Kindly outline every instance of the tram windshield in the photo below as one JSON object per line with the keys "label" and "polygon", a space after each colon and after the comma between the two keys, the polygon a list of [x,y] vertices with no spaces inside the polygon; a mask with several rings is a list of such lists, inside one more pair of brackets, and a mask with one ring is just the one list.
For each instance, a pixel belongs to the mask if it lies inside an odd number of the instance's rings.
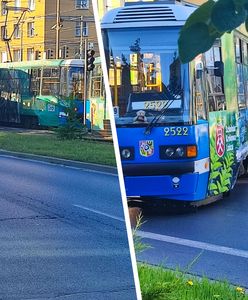
{"label": "tram windshield", "polygon": [[[116,112],[116,125],[127,124],[147,123],[160,113],[161,115],[157,123],[188,123],[190,119],[189,90],[188,65],[181,65],[178,55],[177,41],[179,29],[166,29],[137,28],[133,29],[110,29],[105,33],[106,51],[109,68],[109,81],[112,94],[113,104]],[[161,114],[165,107],[167,108],[166,113]]]}

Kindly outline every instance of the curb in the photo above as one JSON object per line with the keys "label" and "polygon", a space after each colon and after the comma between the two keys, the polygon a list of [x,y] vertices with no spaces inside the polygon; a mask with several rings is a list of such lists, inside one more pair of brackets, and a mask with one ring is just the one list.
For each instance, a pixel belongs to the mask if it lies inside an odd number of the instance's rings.
{"label": "curb", "polygon": [[76,161],[65,159],[58,158],[47,156],[46,156],[24,153],[9,151],[4,150],[0,149],[0,155],[5,155],[19,158],[32,159],[30,160],[41,161],[59,165],[69,166],[78,168],[83,169],[85,169],[108,173],[118,175],[116,167],[108,166],[97,164],[84,162]]}

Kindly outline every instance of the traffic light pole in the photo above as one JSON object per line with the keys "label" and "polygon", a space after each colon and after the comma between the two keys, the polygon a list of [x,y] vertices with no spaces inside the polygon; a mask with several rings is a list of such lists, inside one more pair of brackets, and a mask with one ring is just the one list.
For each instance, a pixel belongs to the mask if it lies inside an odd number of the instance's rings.
{"label": "traffic light pole", "polygon": [[60,55],[59,56],[60,48],[60,28],[61,30],[60,23],[60,0],[57,0],[56,5],[56,52],[55,50],[56,59],[58,59]]}
{"label": "traffic light pole", "polygon": [[84,48],[84,98],[83,96],[84,102],[84,115],[83,122],[85,126],[86,124],[86,108],[87,92],[87,55],[88,45],[88,41],[89,40],[85,39]]}

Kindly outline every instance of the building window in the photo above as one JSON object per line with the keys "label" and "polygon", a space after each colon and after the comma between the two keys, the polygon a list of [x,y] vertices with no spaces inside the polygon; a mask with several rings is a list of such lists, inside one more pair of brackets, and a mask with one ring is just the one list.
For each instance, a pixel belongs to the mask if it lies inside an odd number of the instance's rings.
{"label": "building window", "polygon": [[7,52],[1,52],[1,61],[2,63],[7,62],[8,59]]}
{"label": "building window", "polygon": [[21,50],[19,49],[15,50],[13,50],[13,60],[16,61],[21,61]]}
{"label": "building window", "polygon": [[31,11],[35,10],[35,0],[29,0],[28,2],[28,6]]}
{"label": "building window", "polygon": [[1,15],[6,15],[7,13],[6,7],[7,3],[8,2],[1,2]]}
{"label": "building window", "polygon": [[28,48],[27,51],[27,60],[32,61],[30,60],[34,60],[34,48]]}
{"label": "building window", "polygon": [[82,26],[82,33],[79,31],[81,31],[80,28],[81,30],[81,21],[77,21],[76,23],[75,34],[76,37],[80,37],[81,35],[82,34],[82,36],[88,36],[88,30],[89,32],[88,24],[87,22],[83,22]]}
{"label": "building window", "polygon": [[28,22],[27,25],[27,36],[30,37],[34,37],[34,33],[35,29],[34,26],[34,22]]}
{"label": "building window", "polygon": [[1,26],[1,40],[3,40],[7,38],[7,30],[6,26]]}
{"label": "building window", "polygon": [[19,39],[21,36],[20,26],[18,24],[14,24],[14,38]]}
{"label": "building window", "polygon": [[75,0],[75,5],[76,9],[88,9],[89,7],[89,0]]}

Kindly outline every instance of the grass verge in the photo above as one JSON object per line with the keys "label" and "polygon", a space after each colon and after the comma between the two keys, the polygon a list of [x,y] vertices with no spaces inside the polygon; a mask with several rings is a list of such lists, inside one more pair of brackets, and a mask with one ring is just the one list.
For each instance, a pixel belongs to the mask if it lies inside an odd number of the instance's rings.
{"label": "grass verge", "polygon": [[142,294],[142,300],[155,300],[159,299],[164,300],[241,300],[239,299],[247,300],[248,296],[243,288],[239,287],[234,287],[226,282],[213,282],[206,278],[200,279],[186,275],[182,272],[169,270],[162,267],[155,267],[145,264],[140,263],[138,266],[139,276]]}
{"label": "grass verge", "polygon": [[26,133],[22,132],[18,133],[12,132],[4,132],[0,132],[0,149],[25,153],[48,156],[79,161],[86,162],[101,164],[105,165],[116,166],[115,156],[114,151],[113,144],[99,141],[81,140],[58,140],[55,134],[48,134]]}

